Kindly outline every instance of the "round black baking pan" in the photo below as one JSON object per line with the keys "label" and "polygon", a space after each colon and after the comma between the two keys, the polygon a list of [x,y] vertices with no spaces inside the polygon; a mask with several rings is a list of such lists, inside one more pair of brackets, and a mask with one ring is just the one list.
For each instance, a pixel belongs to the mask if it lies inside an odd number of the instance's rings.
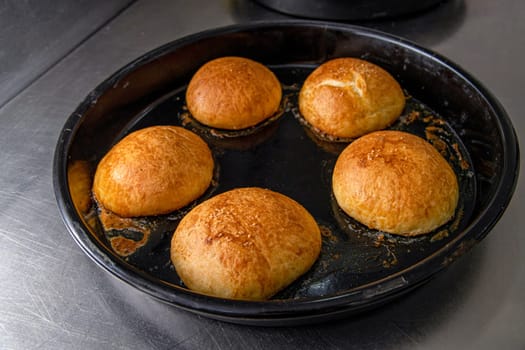
{"label": "round black baking pan", "polygon": [[[168,304],[206,316],[231,322],[260,325],[289,325],[319,322],[347,316],[376,307],[421,285],[448,266],[487,235],[503,213],[513,194],[519,171],[518,143],[509,118],[497,100],[474,78],[464,70],[440,55],[399,38],[380,32],[355,26],[312,21],[284,21],[232,26],[203,32],[177,40],[145,54],[116,72],[92,91],[67,120],[58,140],[54,161],[54,187],[59,208],[69,232],[85,253],[108,272],[136,288]],[[105,222],[100,209],[91,199],[91,181],[99,159],[120,139],[134,130],[158,124],[181,125],[201,135],[211,147],[217,164],[214,183],[200,201],[235,187],[258,186],[281,192],[297,200],[310,211],[322,228],[323,244],[321,255],[310,271],[270,300],[262,302],[228,300],[199,294],[186,288],[169,261],[169,242],[179,220],[195,203],[169,215],[130,219],[127,228],[115,228]],[[330,142],[315,135],[302,120],[297,110],[297,94],[305,78],[315,67],[329,59],[344,56],[359,57],[380,65],[399,81],[407,94],[407,106],[401,117],[389,128],[408,131],[425,138],[440,150],[456,171],[460,184],[460,202],[454,220],[427,235],[409,239],[367,229],[341,212],[333,199],[330,180],[332,168],[339,153],[346,144]],[[284,96],[281,114],[269,123],[258,126],[246,134],[231,134],[209,129],[193,120],[185,108],[184,93],[190,78],[202,64],[214,58],[228,55],[249,57],[266,65],[275,72],[283,86]],[[127,241],[129,250],[121,251],[114,240]]]}

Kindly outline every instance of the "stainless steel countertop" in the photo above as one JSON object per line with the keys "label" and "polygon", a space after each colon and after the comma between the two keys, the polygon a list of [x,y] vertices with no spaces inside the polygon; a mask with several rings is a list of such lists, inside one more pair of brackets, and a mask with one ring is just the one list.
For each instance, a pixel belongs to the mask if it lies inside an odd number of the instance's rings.
{"label": "stainless steel countertop", "polygon": [[[484,241],[427,284],[406,296],[378,309],[359,316],[319,325],[290,328],[261,328],[235,325],[207,319],[160,303],[112,277],[94,264],[79,248],[67,232],[56,206],[52,184],[52,158],[58,135],[66,119],[95,86],[120,67],[151,49],[188,34],[214,27],[263,19],[286,18],[247,0],[209,2],[204,0],[109,1],[78,1],[74,6],[67,1],[8,1],[0,4],[0,148],[0,343],[0,349],[66,348],[71,349],[224,348],[429,349],[524,349],[525,344],[525,241],[523,237],[525,198],[523,180],[519,181],[514,197],[500,221]],[[521,144],[525,144],[524,91],[525,72],[522,62],[525,55],[525,1],[451,0],[430,11],[401,19],[360,23],[406,37],[446,56],[477,77],[501,102],[511,117]]]}

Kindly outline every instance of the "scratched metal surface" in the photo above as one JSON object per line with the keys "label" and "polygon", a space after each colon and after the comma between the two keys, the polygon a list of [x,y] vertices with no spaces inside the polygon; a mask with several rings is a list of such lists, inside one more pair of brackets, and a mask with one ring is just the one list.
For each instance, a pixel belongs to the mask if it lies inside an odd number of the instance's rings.
{"label": "scratched metal surface", "polygon": [[[69,236],[59,216],[52,189],[51,166],[54,148],[60,129],[68,116],[89,91],[115,70],[147,51],[166,42],[194,32],[227,24],[282,17],[247,1],[157,1],[136,1],[83,42],[82,34],[62,45],[76,49],[62,51],[67,55],[36,74],[27,72],[25,65],[15,68],[21,76],[31,75],[35,80],[21,91],[9,90],[14,96],[0,110],[0,349],[82,349],[209,348],[228,349],[232,348],[421,349],[524,349],[525,340],[525,242],[522,238],[523,214],[525,203],[523,180],[519,182],[514,198],[503,217],[486,239],[434,280],[399,300],[361,316],[326,324],[296,328],[259,328],[233,325],[206,319],[164,305],[116,280],[91,262]],[[521,61],[525,53],[524,24],[525,3],[519,0],[508,0],[504,3],[487,0],[450,0],[434,10],[415,17],[364,24],[407,37],[443,54],[467,69],[496,95],[511,117],[522,144],[525,140],[523,84],[525,73]],[[0,50],[0,69],[18,57],[5,54],[18,37],[14,34]],[[102,17],[109,19],[119,6],[113,1],[112,10],[90,18],[90,28],[95,29]],[[27,27],[55,25],[61,16],[44,21],[27,21]],[[80,33],[85,22],[73,21],[69,25]],[[0,1],[0,15],[5,19],[8,6]],[[26,64],[32,67],[42,64],[43,58],[38,58]],[[41,40],[54,39],[58,33],[51,32]]]}
{"label": "scratched metal surface", "polygon": [[110,20],[133,1],[129,0],[104,1],[100,0],[77,0],[73,2],[65,0],[49,1],[27,0],[22,1],[12,0],[2,0],[0,4],[0,107],[37,79],[47,70],[59,61]]}

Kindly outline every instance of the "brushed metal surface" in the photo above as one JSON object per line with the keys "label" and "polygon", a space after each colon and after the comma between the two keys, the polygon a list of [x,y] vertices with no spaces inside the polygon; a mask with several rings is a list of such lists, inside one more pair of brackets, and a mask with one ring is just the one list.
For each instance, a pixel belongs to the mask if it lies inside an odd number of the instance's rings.
{"label": "brushed metal surface", "polygon": [[[84,97],[101,81],[120,67],[149,50],[167,42],[204,29],[260,19],[283,18],[249,1],[158,0],[136,2],[108,23],[64,57],[56,62],[28,87],[18,92],[0,110],[0,349],[81,349],[212,348],[219,349],[242,348],[411,349],[522,349],[525,345],[525,243],[522,237],[525,202],[523,181],[519,182],[512,202],[500,221],[484,241],[453,264],[445,273],[403,298],[374,311],[341,321],[299,328],[260,328],[234,325],[202,318],[160,303],[113,278],[89,260],[66,232],[56,206],[52,186],[51,164],[57,137],[66,119]],[[363,23],[416,41],[450,58],[478,78],[500,100],[512,119],[522,145],[525,140],[525,100],[522,95],[525,72],[521,62],[525,52],[524,31],[525,2],[510,0],[503,3],[486,0],[447,1],[435,10],[412,17],[382,22]],[[43,26],[43,21],[29,21],[28,26]],[[42,58],[37,58],[28,65],[39,65]]]}
{"label": "brushed metal surface", "polygon": [[131,0],[116,0],[112,1],[90,0],[67,1],[65,0],[49,1],[27,0],[23,1],[11,0],[0,1],[0,107],[38,78],[48,69],[73,50],[108,21],[134,1]]}

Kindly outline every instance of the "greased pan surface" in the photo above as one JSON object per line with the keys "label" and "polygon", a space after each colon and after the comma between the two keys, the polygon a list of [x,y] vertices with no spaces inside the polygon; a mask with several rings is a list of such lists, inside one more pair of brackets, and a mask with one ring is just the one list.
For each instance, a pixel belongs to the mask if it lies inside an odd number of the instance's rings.
{"label": "greased pan surface", "polygon": [[[228,27],[201,33],[175,41],[148,53],[120,70],[97,87],[80,105],[66,123],[56,148],[54,168],[54,184],[58,203],[67,227],[81,248],[97,263],[111,273],[135,287],[165,302],[206,316],[238,323],[277,325],[317,322],[347,315],[379,305],[412,289],[442,270],[485,236],[501,216],[513,193],[518,173],[518,147],[513,129],[505,112],[487,90],[463,70],[436,54],[395,37],[359,27],[318,22],[294,21]],[[110,147],[129,132],[146,126],[160,124],[182,125],[200,134],[210,144],[217,162],[214,184],[200,201],[231,188],[247,186],[267,187],[292,197],[308,208],[323,229],[323,247],[321,256],[310,272],[267,302],[248,302],[227,300],[202,295],[186,289],[177,276],[169,260],[169,241],[178,221],[190,207],[166,216],[131,220],[126,229],[117,228],[98,214],[90,196],[91,179],[97,163]],[[397,79],[410,97],[402,118],[390,128],[405,130],[427,138],[431,143],[445,145],[443,152],[455,169],[460,180],[461,202],[455,221],[437,231],[416,239],[403,239],[368,230],[343,214],[332,199],[330,179],[332,166],[343,145],[320,141],[301,123],[297,108],[297,92],[309,72],[319,64],[329,59],[342,56],[360,57],[382,66]],[[193,73],[209,59],[227,55],[237,55],[251,58],[269,66],[278,76],[284,88],[283,113],[278,119],[261,126],[251,135],[221,135],[193,122],[184,106],[184,90]],[[115,239],[129,243],[124,251],[114,244]]]}

